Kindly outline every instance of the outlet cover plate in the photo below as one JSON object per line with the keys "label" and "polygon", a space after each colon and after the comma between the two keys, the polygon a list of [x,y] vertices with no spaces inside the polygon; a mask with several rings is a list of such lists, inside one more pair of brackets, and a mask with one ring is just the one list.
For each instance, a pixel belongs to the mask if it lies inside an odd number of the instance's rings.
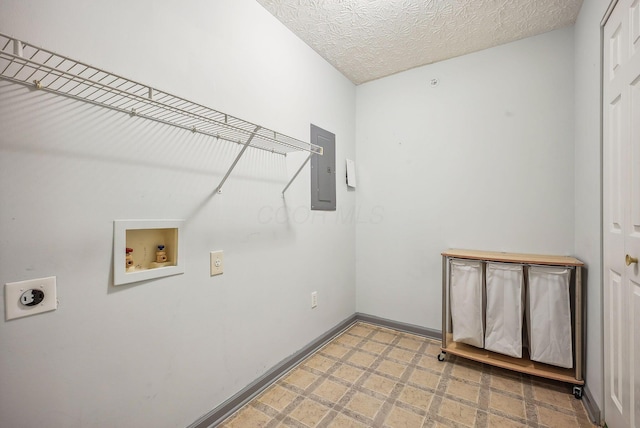
{"label": "outlet cover plate", "polygon": [[[57,309],[56,276],[51,277],[8,283],[5,284],[5,319],[7,320],[29,316]],[[23,293],[30,289],[36,289],[44,292],[44,298],[41,303],[34,306],[26,306],[21,303],[21,297]]]}
{"label": "outlet cover plate", "polygon": [[222,274],[224,271],[224,259],[223,250],[217,251],[210,251],[210,276],[214,276]]}

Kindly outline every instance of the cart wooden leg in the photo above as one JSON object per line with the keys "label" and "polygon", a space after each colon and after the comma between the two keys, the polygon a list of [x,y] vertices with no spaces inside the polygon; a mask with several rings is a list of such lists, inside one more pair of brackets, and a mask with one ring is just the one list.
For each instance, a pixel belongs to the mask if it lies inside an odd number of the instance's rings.
{"label": "cart wooden leg", "polygon": [[447,331],[448,333],[447,324],[447,312],[448,308],[447,301],[447,256],[442,255],[442,260],[442,347],[444,350],[447,346]]}

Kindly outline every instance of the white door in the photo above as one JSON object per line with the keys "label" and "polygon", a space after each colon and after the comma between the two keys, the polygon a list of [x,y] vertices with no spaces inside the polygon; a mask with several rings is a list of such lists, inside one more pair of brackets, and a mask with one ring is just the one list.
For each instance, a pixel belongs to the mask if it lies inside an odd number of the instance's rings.
{"label": "white door", "polygon": [[604,304],[605,420],[610,428],[640,428],[640,275],[638,263],[630,258],[640,258],[640,0],[619,0],[604,27],[603,84],[603,225],[604,251]]}

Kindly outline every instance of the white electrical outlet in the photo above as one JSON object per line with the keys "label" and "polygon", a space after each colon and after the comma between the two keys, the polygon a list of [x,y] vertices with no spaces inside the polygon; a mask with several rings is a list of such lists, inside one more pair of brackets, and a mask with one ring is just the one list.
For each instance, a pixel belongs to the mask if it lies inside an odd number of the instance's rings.
{"label": "white electrical outlet", "polygon": [[32,315],[57,309],[56,280],[56,276],[44,278],[10,283],[5,283],[5,319],[8,320]]}
{"label": "white electrical outlet", "polygon": [[311,293],[311,307],[313,308],[317,307],[318,303],[318,300],[317,291],[315,291]]}
{"label": "white electrical outlet", "polygon": [[221,274],[224,272],[224,261],[223,250],[217,251],[210,251],[210,276],[213,276]]}

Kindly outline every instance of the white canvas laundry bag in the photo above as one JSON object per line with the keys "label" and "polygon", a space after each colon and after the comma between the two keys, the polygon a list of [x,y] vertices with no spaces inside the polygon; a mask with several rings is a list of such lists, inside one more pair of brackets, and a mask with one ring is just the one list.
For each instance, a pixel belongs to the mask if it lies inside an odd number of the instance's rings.
{"label": "white canvas laundry bag", "polygon": [[573,363],[570,296],[569,290],[571,269],[567,268],[533,266],[528,269],[527,313],[529,336],[529,347],[531,360],[566,368],[573,368]]}
{"label": "white canvas laundry bag", "polygon": [[480,261],[471,260],[451,259],[450,264],[450,297],[453,340],[482,348],[484,344],[484,338],[482,276],[482,265]]}
{"label": "white canvas laundry bag", "polygon": [[518,358],[522,358],[522,333],[524,318],[524,277],[522,265],[492,262],[486,264],[486,318],[485,349]]}

